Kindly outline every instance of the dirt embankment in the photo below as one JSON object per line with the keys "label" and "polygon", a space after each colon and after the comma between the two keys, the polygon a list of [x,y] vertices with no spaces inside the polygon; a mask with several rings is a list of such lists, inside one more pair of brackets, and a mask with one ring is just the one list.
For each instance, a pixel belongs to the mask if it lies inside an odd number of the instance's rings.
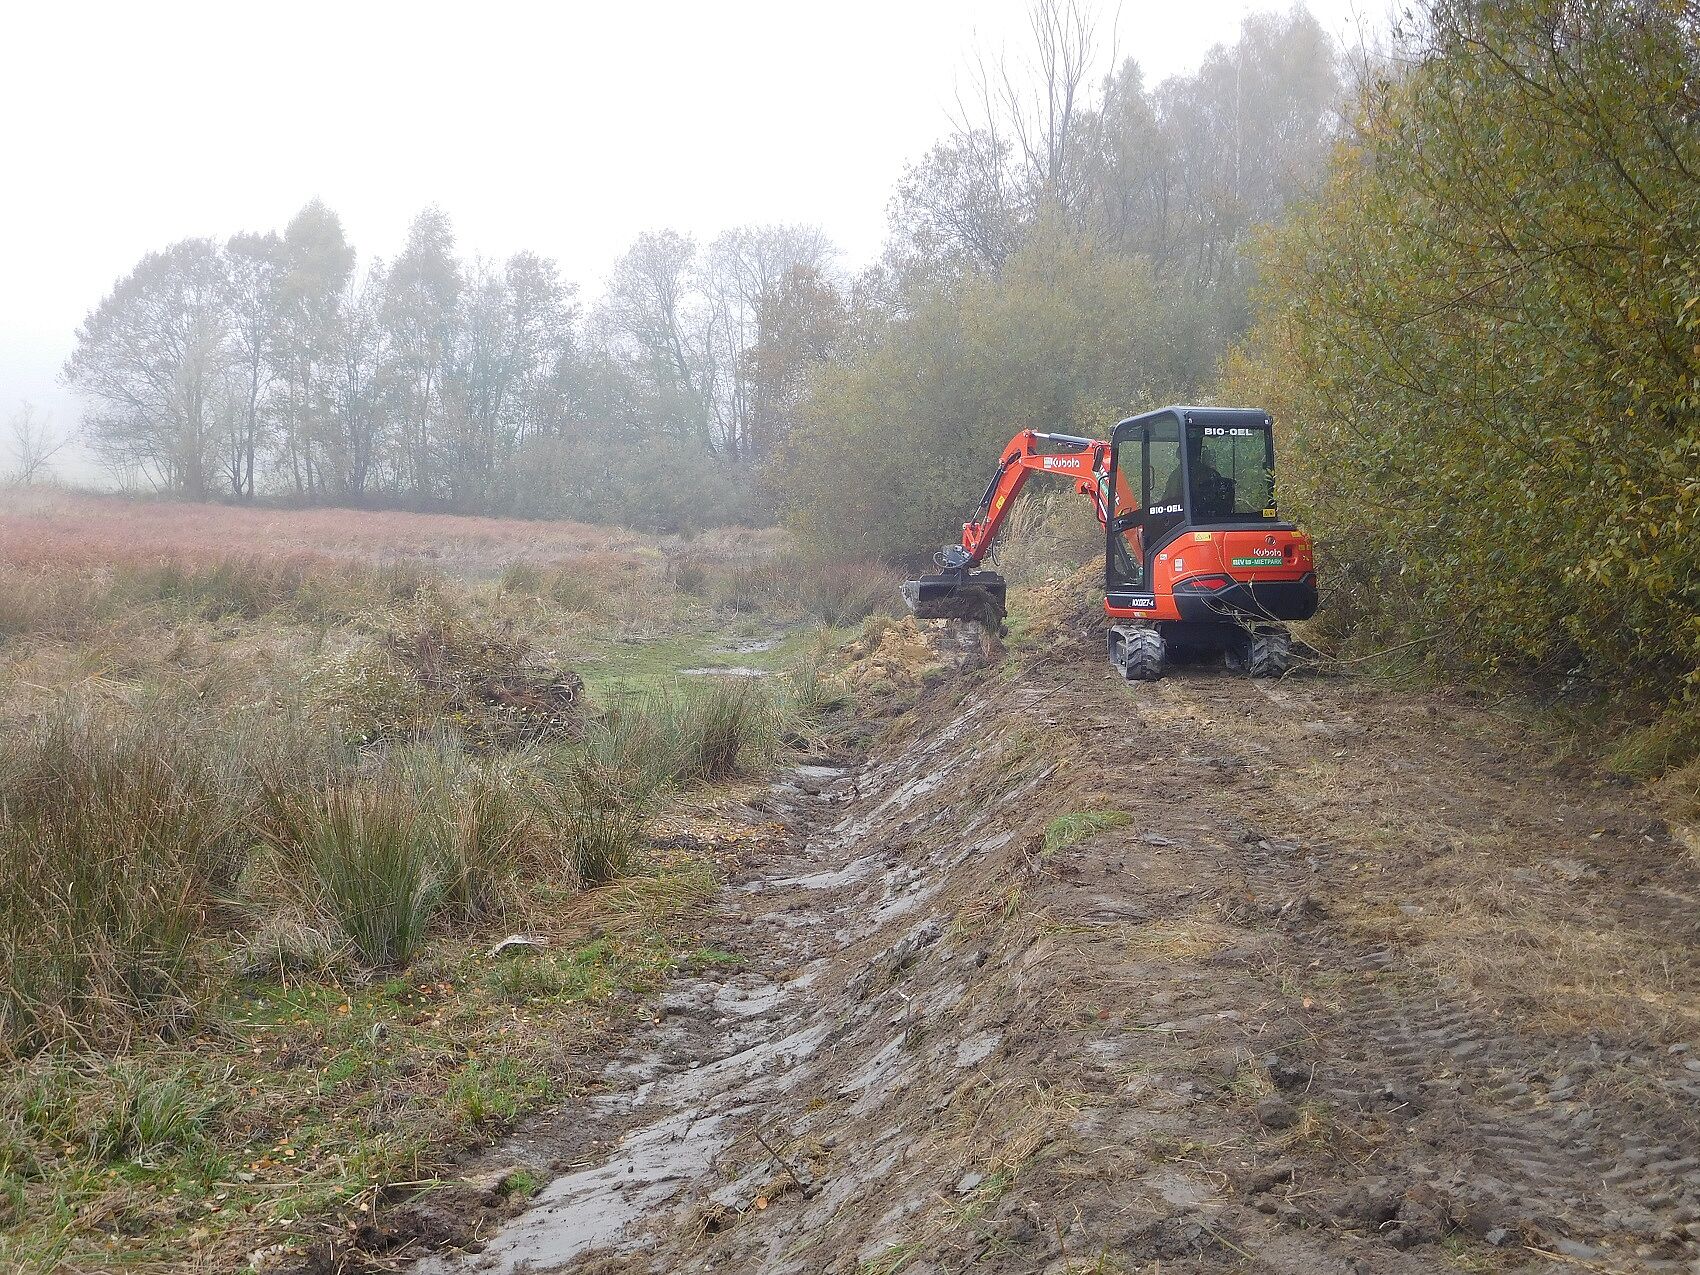
{"label": "dirt embankment", "polygon": [[723,890],[707,930],[740,963],[669,987],[652,1024],[607,1066],[599,1093],[498,1147],[485,1167],[519,1165],[554,1179],[517,1218],[427,1202],[414,1223],[479,1251],[431,1258],[424,1271],[1009,1272],[1700,1271],[1700,870],[1634,793],[1549,763],[1537,740],[1477,707],[1320,680],[1265,686],[1201,669],[1152,685],[1122,685],[1083,641],[937,687],[855,767],[802,769],[771,800],[791,839]]}

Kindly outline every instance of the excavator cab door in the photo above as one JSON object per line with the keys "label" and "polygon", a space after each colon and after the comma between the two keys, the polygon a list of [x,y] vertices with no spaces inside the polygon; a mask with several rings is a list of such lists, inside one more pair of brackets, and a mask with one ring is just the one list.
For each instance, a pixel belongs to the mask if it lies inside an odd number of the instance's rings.
{"label": "excavator cab door", "polygon": [[1107,511],[1106,591],[1113,601],[1123,596],[1122,605],[1140,606],[1139,596],[1151,593],[1152,552],[1185,522],[1186,494],[1182,455],[1182,422],[1175,414],[1163,413],[1157,416],[1121,422],[1113,433],[1105,503]]}

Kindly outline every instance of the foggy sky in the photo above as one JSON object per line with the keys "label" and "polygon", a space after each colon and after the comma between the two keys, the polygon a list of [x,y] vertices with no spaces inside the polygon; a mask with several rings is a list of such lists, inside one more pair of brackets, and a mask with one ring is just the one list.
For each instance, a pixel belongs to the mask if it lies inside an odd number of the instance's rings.
{"label": "foggy sky", "polygon": [[[866,0],[853,4],[778,3],[324,3],[0,3],[0,424],[26,399],[49,411],[61,431],[75,426],[77,401],[57,383],[80,320],[144,252],[186,237],[278,228],[314,195],[338,212],[362,260],[396,253],[412,215],[434,201],[452,217],[462,255],[498,258],[525,247],[553,257],[588,300],[611,263],[639,232],[671,225],[706,240],[732,224],[781,221],[820,223],[853,268],[877,256],[884,235],[884,207],[901,168],[940,137],[975,50],[1025,56],[1026,0]],[[1244,13],[1282,5],[1247,0],[1128,0],[1102,5],[1100,47],[1139,59],[1150,82],[1193,67],[1211,44],[1233,39]],[[1351,40],[1365,0],[1309,0],[1330,33]],[[73,479],[93,476],[63,453],[56,468]]]}

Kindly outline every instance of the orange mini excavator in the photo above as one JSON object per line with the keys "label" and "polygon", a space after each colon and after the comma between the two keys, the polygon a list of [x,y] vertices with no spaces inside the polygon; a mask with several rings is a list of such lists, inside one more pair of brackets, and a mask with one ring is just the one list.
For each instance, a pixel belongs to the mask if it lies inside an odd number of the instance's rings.
{"label": "orange mini excavator", "polygon": [[947,546],[935,557],[940,572],[905,583],[904,598],[919,618],[980,618],[999,622],[1004,614],[1006,582],[994,572],[974,570],[986,559],[1019,491],[1034,472],[1062,476],[1091,501],[1105,532],[1105,610],[1112,622],[1107,638],[1109,660],[1129,680],[1156,679],[1173,658],[1216,653],[1253,676],[1279,676],[1290,666],[1291,641],[1283,621],[1310,618],[1319,600],[1309,537],[1280,519],[1274,501],[1274,443],[1271,417],[1259,409],[1168,407],[1119,421],[1108,441],[1025,429],[1010,441],[972,521],[964,525],[961,543]]}

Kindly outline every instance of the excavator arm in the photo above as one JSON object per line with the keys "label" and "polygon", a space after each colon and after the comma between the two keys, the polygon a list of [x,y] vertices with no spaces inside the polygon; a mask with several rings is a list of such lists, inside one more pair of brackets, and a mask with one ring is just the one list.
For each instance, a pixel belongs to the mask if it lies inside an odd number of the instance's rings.
{"label": "excavator arm", "polygon": [[1105,478],[1109,471],[1110,444],[1103,440],[1023,429],[1010,440],[972,520],[964,524],[960,545],[948,545],[936,558],[943,572],[907,582],[902,589],[910,608],[921,618],[972,618],[1001,623],[1006,588],[1002,577],[990,572],[971,573],[988,557],[1019,493],[1033,475],[1042,474],[1068,479],[1076,491],[1091,500],[1100,524],[1107,522]]}
{"label": "excavator arm", "polygon": [[[1018,495],[1030,477],[1039,473],[1070,479],[1077,492],[1091,499],[1100,524],[1108,519],[1101,482],[1109,467],[1109,444],[1103,440],[1025,430],[1012,437],[972,521],[965,524],[961,544],[963,569],[979,565],[988,554]],[[1041,444],[1055,449],[1041,452]]]}

